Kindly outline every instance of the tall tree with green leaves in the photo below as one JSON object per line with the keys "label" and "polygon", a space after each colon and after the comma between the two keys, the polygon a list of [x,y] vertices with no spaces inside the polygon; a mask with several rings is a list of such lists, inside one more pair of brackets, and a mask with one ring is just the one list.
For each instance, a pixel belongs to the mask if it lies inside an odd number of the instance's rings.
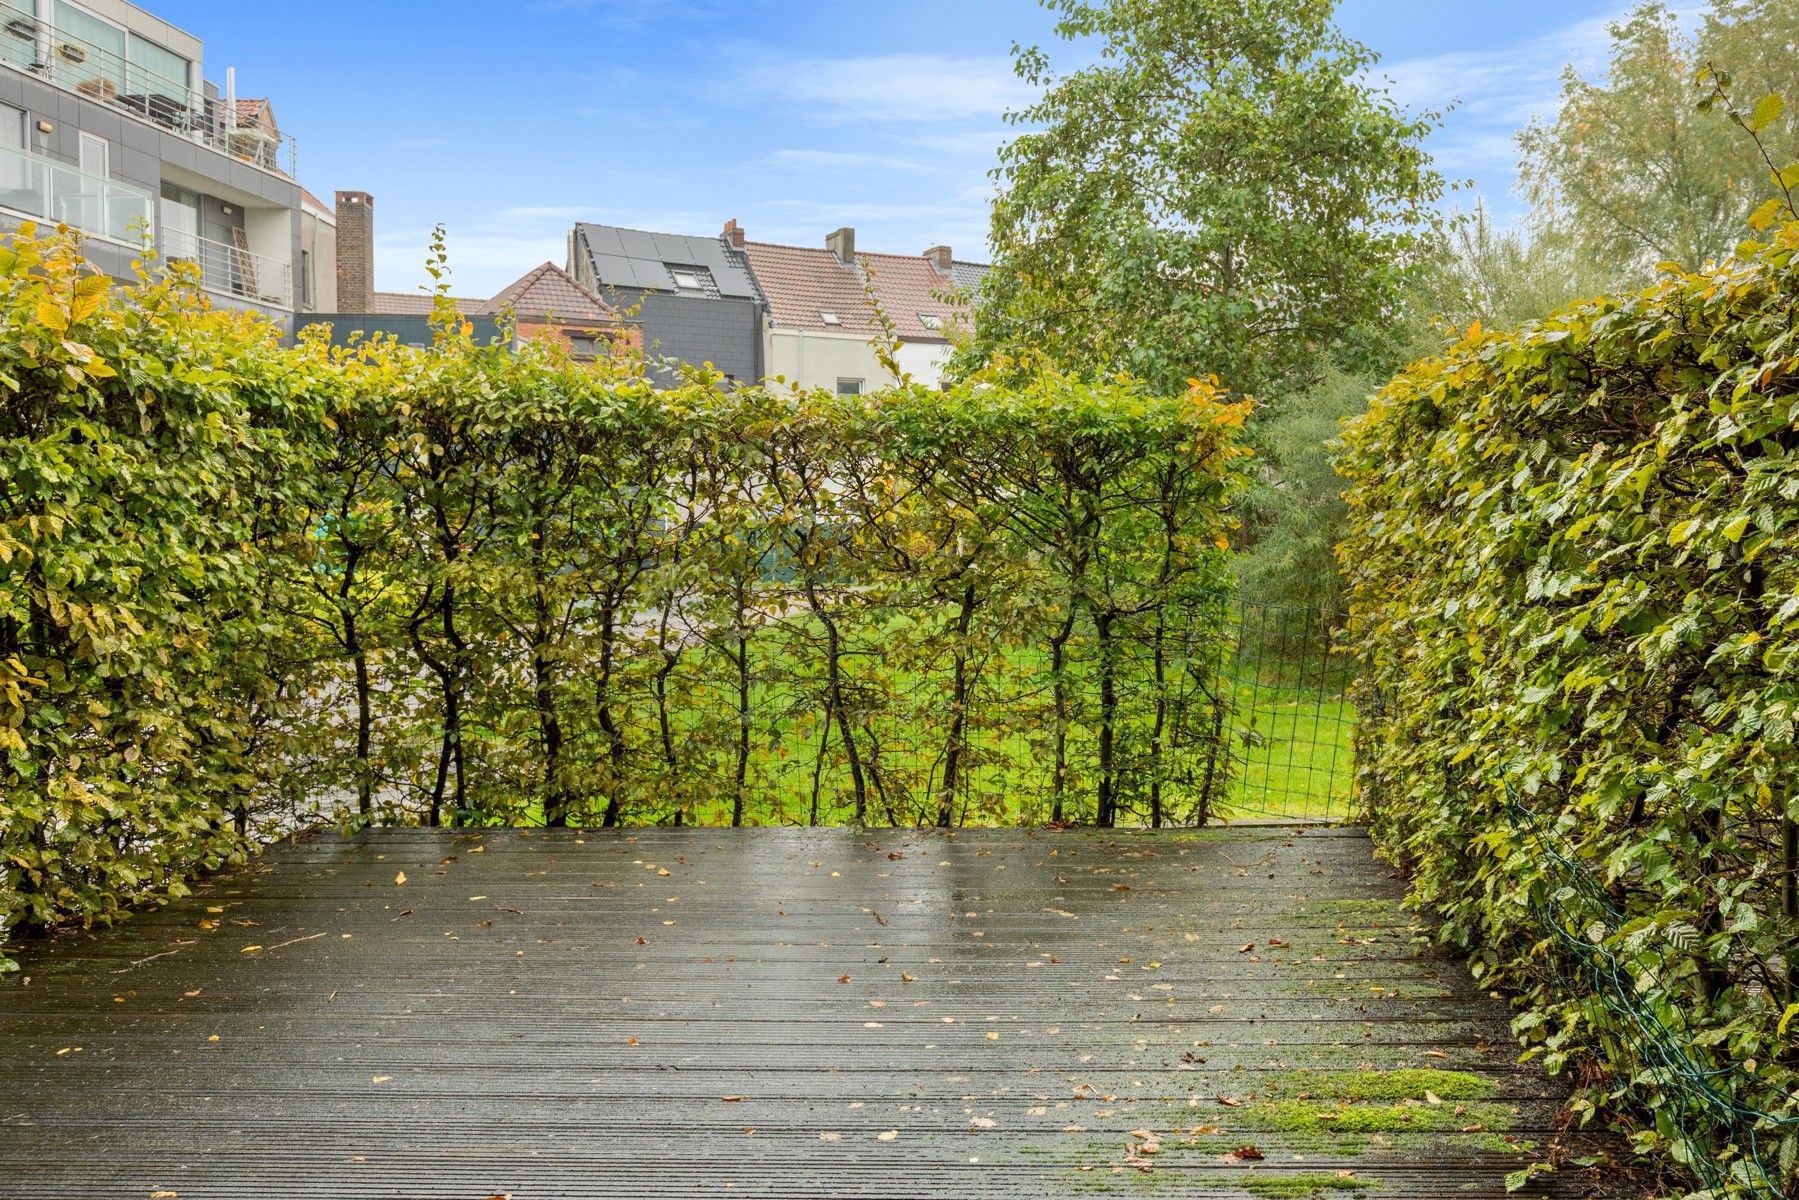
{"label": "tall tree with green leaves", "polygon": [[1774,193],[1761,147],[1719,106],[1703,103],[1713,92],[1712,81],[1698,78],[1707,67],[1729,74],[1731,98],[1752,111],[1770,94],[1784,96],[1786,105],[1762,110],[1768,120],[1757,134],[1782,166],[1799,156],[1799,8],[1789,0],[1714,0],[1695,30],[1686,30],[1673,10],[1658,1],[1642,4],[1611,29],[1612,53],[1603,78],[1588,80],[1570,67],[1564,78],[1561,108],[1553,121],[1537,121],[1520,134],[1524,185],[1534,206],[1567,227],[1581,260],[1602,266],[1622,285],[1645,282],[1660,261],[1674,261],[1691,270],[1728,254],[1749,234],[1748,217]]}
{"label": "tall tree with green leaves", "polygon": [[1189,379],[1217,376],[1239,391],[1264,392],[1306,379],[1343,330],[1378,318],[1390,303],[1443,185],[1421,145],[1435,114],[1410,115],[1365,77],[1377,56],[1334,26],[1334,0],[1042,0],[1057,16],[1057,36],[1097,51],[1093,64],[1058,74],[1040,47],[1015,48],[1015,69],[1042,97],[1008,119],[1022,131],[1002,152],[992,230],[996,266],[984,284],[976,335],[962,357],[971,368],[998,356],[1044,358],[1057,369],[1095,376],[1125,370],[1165,392],[1183,391]]}

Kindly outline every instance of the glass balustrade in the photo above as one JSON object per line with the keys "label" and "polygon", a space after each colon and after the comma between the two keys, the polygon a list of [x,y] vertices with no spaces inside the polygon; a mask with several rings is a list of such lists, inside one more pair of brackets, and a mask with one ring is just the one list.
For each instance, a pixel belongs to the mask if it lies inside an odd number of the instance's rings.
{"label": "glass balustrade", "polygon": [[89,235],[120,241],[136,241],[151,231],[154,208],[150,193],[128,184],[83,172],[72,166],[10,147],[0,147],[0,208],[47,223],[64,223]]}

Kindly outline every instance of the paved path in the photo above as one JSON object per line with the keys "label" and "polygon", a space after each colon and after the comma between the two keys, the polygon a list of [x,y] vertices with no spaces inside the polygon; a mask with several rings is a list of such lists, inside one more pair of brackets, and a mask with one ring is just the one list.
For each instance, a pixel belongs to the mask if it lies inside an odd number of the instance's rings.
{"label": "paved path", "polygon": [[[1556,1088],[1515,1060],[1503,1006],[1475,992],[1463,967],[1417,948],[1394,881],[1357,832],[1257,827],[1168,834],[658,830],[618,833],[393,831],[306,839],[119,928],[38,947],[0,988],[0,1196],[6,1200],[369,1197],[544,1200],[575,1197],[996,1198],[1017,1196],[1504,1197],[1504,1175],[1540,1158],[1556,1114]],[[1589,1174],[1567,1167],[1537,1186],[1552,1196],[1601,1195]]]}

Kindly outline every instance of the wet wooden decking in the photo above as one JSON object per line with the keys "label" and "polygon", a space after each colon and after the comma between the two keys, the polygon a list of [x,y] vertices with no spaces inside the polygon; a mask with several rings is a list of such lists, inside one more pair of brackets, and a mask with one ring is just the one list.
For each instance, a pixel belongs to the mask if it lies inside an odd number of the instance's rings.
{"label": "wet wooden decking", "polygon": [[[1554,1084],[1516,1062],[1503,1005],[1475,991],[1464,968],[1415,945],[1398,884],[1353,831],[1262,827],[1184,834],[651,830],[620,833],[391,831],[304,839],[115,929],[30,948],[23,972],[0,984],[0,1196],[7,1199],[380,1197],[542,1200],[575,1197],[1052,1197],[1089,1195],[1504,1197],[1504,1176],[1546,1156],[1560,1096]],[[1603,1195],[1591,1174],[1567,1167],[1536,1184],[1538,1194]]]}

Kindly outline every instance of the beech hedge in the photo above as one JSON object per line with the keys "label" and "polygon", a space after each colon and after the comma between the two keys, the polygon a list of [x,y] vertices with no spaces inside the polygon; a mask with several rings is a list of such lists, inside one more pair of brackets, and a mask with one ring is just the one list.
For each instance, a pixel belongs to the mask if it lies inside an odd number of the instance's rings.
{"label": "beech hedge", "polygon": [[616,825],[649,822],[1164,822],[1203,820],[1230,775],[1223,672],[1232,516],[1246,408],[1204,381],[1171,398],[1124,379],[1088,384],[1046,375],[1023,387],[978,379],[949,393],[905,384],[865,398],[728,385],[705,369],[659,389],[635,359],[575,365],[551,347],[482,348],[441,296],[429,351],[378,340],[335,349],[316,337],[288,347],[258,319],[208,310],[183,268],[148,264],[143,287],[117,288],[85,270],[74,241],[25,229],[0,253],[0,935],[65,920],[107,920],[131,903],[179,894],[191,875],[244,856],[263,838],[316,823]]}
{"label": "beech hedge", "polygon": [[1668,264],[1655,287],[1575,304],[1507,336],[1472,328],[1442,354],[1402,372],[1345,431],[1339,465],[1350,481],[1351,532],[1340,553],[1353,595],[1348,641],[1367,663],[1357,747],[1358,781],[1379,842],[1410,871],[1416,900],[1443,915],[1445,935],[1470,951],[1481,982],[1516,990],[1527,1052],[1586,1085],[1575,1105],[1583,1120],[1611,1117],[1713,1194],[1795,1195],[1799,1154],[1799,752],[1794,742],[1799,652],[1799,225],[1789,225],[1719,266],[1683,273]]}

